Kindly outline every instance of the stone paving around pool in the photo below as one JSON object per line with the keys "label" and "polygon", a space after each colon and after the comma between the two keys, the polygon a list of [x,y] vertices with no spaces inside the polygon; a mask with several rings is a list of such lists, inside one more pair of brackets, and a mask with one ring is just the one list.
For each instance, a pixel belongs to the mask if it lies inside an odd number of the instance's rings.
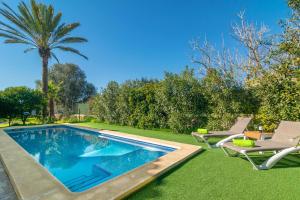
{"label": "stone paving around pool", "polygon": [[1,162],[0,163],[0,200],[17,200],[17,197],[15,193],[9,180]]}

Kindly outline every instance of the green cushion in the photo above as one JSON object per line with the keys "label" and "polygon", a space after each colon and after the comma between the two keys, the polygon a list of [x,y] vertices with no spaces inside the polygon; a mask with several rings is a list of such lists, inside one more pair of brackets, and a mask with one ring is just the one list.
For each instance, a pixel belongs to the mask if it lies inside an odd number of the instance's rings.
{"label": "green cushion", "polygon": [[246,147],[253,147],[255,146],[255,142],[252,140],[237,139],[233,139],[233,143],[235,146]]}
{"label": "green cushion", "polygon": [[207,129],[203,129],[199,128],[198,130],[197,128],[197,132],[201,134],[208,134],[208,130]]}

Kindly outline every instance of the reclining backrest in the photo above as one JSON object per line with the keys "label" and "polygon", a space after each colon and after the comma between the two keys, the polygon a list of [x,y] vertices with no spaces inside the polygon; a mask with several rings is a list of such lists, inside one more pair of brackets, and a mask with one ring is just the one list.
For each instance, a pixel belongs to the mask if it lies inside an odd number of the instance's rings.
{"label": "reclining backrest", "polygon": [[277,142],[286,144],[292,146],[294,146],[298,144],[300,137],[300,122],[290,121],[281,121],[272,138],[272,140]]}
{"label": "reclining backrest", "polygon": [[243,133],[245,129],[246,129],[252,118],[253,117],[238,117],[236,123],[231,127],[230,131],[237,134]]}

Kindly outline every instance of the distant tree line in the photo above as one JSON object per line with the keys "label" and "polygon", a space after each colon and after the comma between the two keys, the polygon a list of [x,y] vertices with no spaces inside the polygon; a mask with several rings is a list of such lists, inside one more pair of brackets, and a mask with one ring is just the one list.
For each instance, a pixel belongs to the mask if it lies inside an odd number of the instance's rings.
{"label": "distant tree line", "polygon": [[292,11],[292,15],[289,19],[281,20],[280,25],[282,29],[282,34],[272,35],[265,25],[258,26],[247,21],[243,12],[238,15],[240,21],[232,24],[232,34],[246,54],[239,53],[236,49],[223,47],[219,50],[205,40],[196,39],[190,42],[193,50],[192,61],[196,70],[187,68],[181,74],[166,73],[162,80],[129,80],[122,84],[112,81],[98,94],[90,100],[91,112],[98,117],[98,120],[110,123],[133,126],[141,128],[171,128],[174,132],[187,133],[199,127],[206,127],[210,129],[224,129],[229,127],[237,116],[244,114],[251,114],[255,116],[254,123],[263,125],[266,131],[274,130],[280,120],[300,120],[300,114],[300,30],[300,0],[289,0],[288,4]]}
{"label": "distant tree line", "polygon": [[[32,116],[43,119],[42,114],[43,109],[49,102],[53,104],[52,107],[56,106],[61,117],[69,117],[74,111],[75,104],[85,102],[92,96],[96,94],[96,89],[92,84],[87,82],[85,73],[76,65],[66,63],[68,64],[56,64],[50,68],[49,75],[49,88],[46,98],[42,91],[42,86],[41,81],[36,81],[37,89],[31,89],[27,87],[9,87],[0,92],[0,118],[7,118],[10,125],[15,118],[21,119],[24,125],[28,117]],[[50,118],[49,122],[53,122],[54,118]]]}
{"label": "distant tree line", "polygon": [[91,111],[101,121],[117,124],[133,126],[140,128],[169,128],[178,133],[187,133],[193,130],[197,127],[206,127],[213,129],[225,128],[241,113],[251,113],[256,108],[251,104],[256,102],[251,99],[244,88],[238,85],[230,87],[225,87],[223,77],[218,74],[216,70],[212,70],[205,78],[199,79],[195,74],[193,69],[186,68],[181,74],[166,73],[163,80],[150,80],[144,79],[131,81],[127,81],[122,84],[112,81],[108,83],[107,87],[102,90],[101,93],[95,96],[89,101],[90,105]]}

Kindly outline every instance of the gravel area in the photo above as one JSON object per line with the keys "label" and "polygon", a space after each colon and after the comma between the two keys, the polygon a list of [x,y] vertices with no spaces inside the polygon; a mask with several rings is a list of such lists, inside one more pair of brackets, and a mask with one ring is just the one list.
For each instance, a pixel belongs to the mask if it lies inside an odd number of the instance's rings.
{"label": "gravel area", "polygon": [[16,200],[18,199],[15,193],[5,171],[1,162],[0,163],[0,200]]}

